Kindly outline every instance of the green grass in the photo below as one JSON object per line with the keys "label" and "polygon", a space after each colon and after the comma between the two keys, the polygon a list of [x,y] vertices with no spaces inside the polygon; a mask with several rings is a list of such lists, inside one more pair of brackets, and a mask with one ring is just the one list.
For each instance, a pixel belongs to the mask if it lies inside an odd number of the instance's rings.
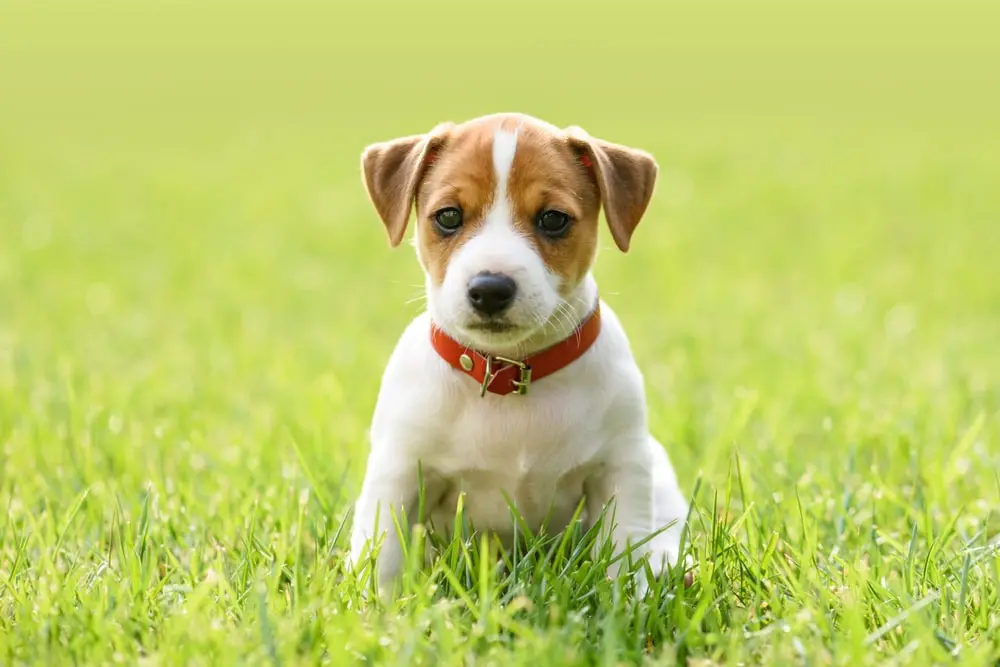
{"label": "green grass", "polygon": [[[590,10],[559,3],[361,5],[338,11],[313,4],[102,3],[101,9],[17,1],[0,6],[0,664],[532,664],[990,665],[1000,660],[1000,150],[994,19],[985,3],[663,4],[624,2]],[[589,536],[539,537],[502,563],[474,534],[446,546],[436,566],[408,574],[406,595],[386,607],[364,600],[364,582],[343,575],[349,509],[364,471],[366,432],[385,361],[405,323],[417,313],[421,276],[410,248],[391,251],[361,186],[357,158],[366,143],[501,109],[524,111],[655,152],[663,169],[659,190],[628,255],[618,254],[606,232],[596,273],[604,296],[621,316],[646,374],[653,432],[665,443],[694,505],[688,538],[697,571],[688,589],[676,571],[645,601],[634,601],[627,581],[604,580],[608,549],[590,555]]]}

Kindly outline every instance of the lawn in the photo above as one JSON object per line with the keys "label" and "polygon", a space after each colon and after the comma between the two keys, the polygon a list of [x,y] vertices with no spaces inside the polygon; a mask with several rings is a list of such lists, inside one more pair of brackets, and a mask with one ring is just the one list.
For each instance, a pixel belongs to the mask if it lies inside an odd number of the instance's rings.
{"label": "lawn", "polygon": [[[36,3],[14,0],[0,4],[0,664],[249,664],[552,665],[617,664],[990,665],[1000,662],[1000,83],[993,11],[984,3],[652,3],[629,0],[591,9],[566,3],[387,3],[337,7],[308,3]],[[422,277],[410,247],[391,250],[361,185],[358,156],[367,143],[502,109],[519,110],[652,151],[662,167],[657,194],[626,256],[604,231],[596,273],[604,296],[622,318],[646,377],[653,432],[665,443],[694,506],[689,533],[693,585],[676,571],[645,600],[634,600],[627,581],[608,581],[580,535],[539,539],[501,568],[476,536],[453,543],[435,568],[411,572],[404,597],[381,607],[344,570],[350,504],[364,474],[367,429],[385,362],[403,326],[419,312]]]}

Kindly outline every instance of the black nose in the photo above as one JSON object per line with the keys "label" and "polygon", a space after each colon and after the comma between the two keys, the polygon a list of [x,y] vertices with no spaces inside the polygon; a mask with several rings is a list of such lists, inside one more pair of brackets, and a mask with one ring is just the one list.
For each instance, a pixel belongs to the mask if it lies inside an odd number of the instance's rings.
{"label": "black nose", "polygon": [[468,284],[468,298],[474,309],[480,313],[489,316],[498,314],[508,307],[513,302],[516,292],[516,285],[512,278],[502,274],[488,273],[482,273],[473,277]]}

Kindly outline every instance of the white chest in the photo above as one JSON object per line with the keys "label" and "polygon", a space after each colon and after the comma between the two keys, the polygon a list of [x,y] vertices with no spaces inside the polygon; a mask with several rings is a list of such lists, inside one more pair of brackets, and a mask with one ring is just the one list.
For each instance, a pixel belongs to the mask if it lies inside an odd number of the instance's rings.
{"label": "white chest", "polygon": [[509,503],[513,503],[523,519],[535,530],[547,519],[556,529],[566,526],[583,495],[583,480],[594,470],[596,456],[603,444],[602,423],[604,409],[594,399],[593,392],[576,390],[562,382],[554,382],[524,396],[502,396],[467,394],[443,411],[449,427],[441,432],[441,441],[424,453],[423,461],[435,480],[436,502],[433,514],[435,527],[453,524],[459,496],[463,495],[466,512],[476,528],[488,528],[503,534],[511,519]]}

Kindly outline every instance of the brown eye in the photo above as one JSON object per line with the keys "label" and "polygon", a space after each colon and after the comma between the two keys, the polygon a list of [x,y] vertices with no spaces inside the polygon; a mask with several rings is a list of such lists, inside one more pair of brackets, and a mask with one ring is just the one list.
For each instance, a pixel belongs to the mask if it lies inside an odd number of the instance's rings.
{"label": "brown eye", "polygon": [[434,220],[437,227],[440,232],[445,235],[450,235],[456,232],[460,228],[463,223],[463,213],[458,209],[453,207],[449,207],[440,210],[434,214]]}
{"label": "brown eye", "polygon": [[536,219],[536,225],[541,232],[551,238],[558,238],[564,235],[568,230],[571,220],[569,215],[560,211],[552,210],[546,210],[539,214]]}

